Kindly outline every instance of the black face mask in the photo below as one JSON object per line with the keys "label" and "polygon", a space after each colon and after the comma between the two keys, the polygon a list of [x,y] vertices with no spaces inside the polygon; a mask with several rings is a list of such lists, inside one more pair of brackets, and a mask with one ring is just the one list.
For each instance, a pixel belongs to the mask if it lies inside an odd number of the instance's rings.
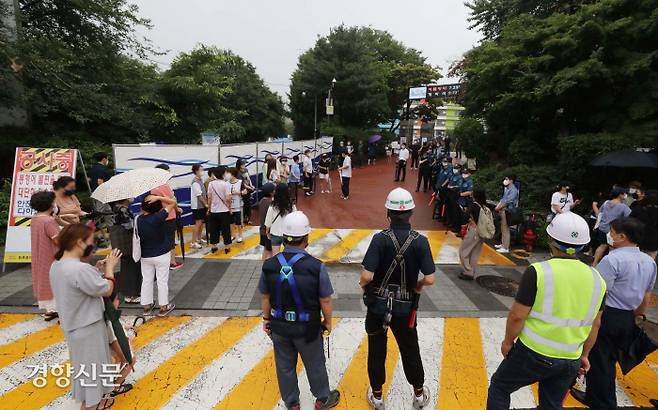
{"label": "black face mask", "polygon": [[65,190],[64,193],[64,195],[69,196],[73,196],[76,192],[76,190]]}
{"label": "black face mask", "polygon": [[86,258],[90,256],[93,252],[95,248],[95,246],[93,245],[87,245],[84,250],[83,255],[84,258]]}

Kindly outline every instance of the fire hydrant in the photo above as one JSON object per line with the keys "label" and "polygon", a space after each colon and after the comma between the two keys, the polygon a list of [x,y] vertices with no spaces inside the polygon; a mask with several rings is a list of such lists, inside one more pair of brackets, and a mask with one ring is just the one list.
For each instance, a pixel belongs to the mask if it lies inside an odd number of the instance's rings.
{"label": "fire hydrant", "polygon": [[537,241],[538,236],[537,235],[531,227],[528,227],[525,231],[522,237],[523,241],[525,245],[525,250],[528,252],[532,252],[536,241]]}

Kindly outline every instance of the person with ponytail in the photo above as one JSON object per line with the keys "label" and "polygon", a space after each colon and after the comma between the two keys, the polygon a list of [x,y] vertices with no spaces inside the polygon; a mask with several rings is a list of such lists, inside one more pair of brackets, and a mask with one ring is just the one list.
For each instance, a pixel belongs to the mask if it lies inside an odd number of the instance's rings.
{"label": "person with ponytail", "polygon": [[[100,374],[112,363],[112,359],[106,324],[103,316],[104,306],[103,298],[111,295],[116,285],[114,271],[121,258],[121,252],[116,248],[94,267],[82,261],[93,255],[95,241],[93,229],[85,225],[77,223],[65,226],[56,238],[59,248],[55,255],[57,261],[52,264],[49,275],[61,326],[68,346],[73,375],[77,375],[72,380],[72,395],[75,400],[82,403],[82,409],[107,409],[114,404],[113,396],[129,391],[133,385],[123,383],[131,367],[124,367],[115,382],[118,388],[107,387],[98,381],[106,377],[115,376]],[[104,397],[107,393],[112,397]]]}

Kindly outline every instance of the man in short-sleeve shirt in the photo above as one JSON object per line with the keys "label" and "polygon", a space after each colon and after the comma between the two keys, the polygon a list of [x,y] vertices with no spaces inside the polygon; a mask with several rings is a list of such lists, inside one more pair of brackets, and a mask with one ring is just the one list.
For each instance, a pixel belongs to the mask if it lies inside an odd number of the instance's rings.
{"label": "man in short-sleeve shirt", "polygon": [[[402,188],[397,188],[389,193],[385,205],[388,217],[391,223],[390,228],[375,235],[367,250],[362,263],[363,270],[359,284],[364,290],[364,301],[367,307],[365,327],[368,338],[368,370],[370,385],[368,400],[373,408],[383,408],[384,401],[382,388],[385,382],[385,364],[387,344],[387,331],[390,326],[398,344],[407,380],[414,388],[413,408],[423,408],[429,401],[429,390],[424,385],[424,372],[418,342],[418,337],[415,321],[415,308],[423,288],[434,283],[435,266],[427,238],[412,230],[409,221],[415,204],[410,193]],[[395,301],[391,298],[393,294],[398,294]],[[398,258],[398,248],[402,256]],[[424,275],[419,279],[419,272]]]}

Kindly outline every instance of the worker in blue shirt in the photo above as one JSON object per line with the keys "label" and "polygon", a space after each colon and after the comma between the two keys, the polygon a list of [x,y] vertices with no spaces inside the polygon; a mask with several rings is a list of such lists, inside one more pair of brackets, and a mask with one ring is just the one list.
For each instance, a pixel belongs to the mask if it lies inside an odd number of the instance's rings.
{"label": "worker in blue shirt", "polygon": [[462,181],[460,188],[460,195],[458,199],[458,203],[462,208],[466,208],[472,200],[473,190],[474,184],[471,175],[470,170],[464,168],[461,173]]}
{"label": "worker in blue shirt", "polygon": [[[590,369],[586,376],[587,393],[572,388],[571,393],[575,398],[593,409],[607,410],[617,409],[616,388],[616,362],[620,356],[618,352],[629,352],[630,347],[636,336],[635,317],[646,313],[656,280],[656,263],[651,257],[640,250],[637,244],[641,242],[645,225],[637,219],[621,217],[610,223],[610,231],[607,235],[607,242],[613,249],[596,267],[607,284],[607,294],[598,337],[589,355]],[[635,352],[644,356],[652,351]],[[638,357],[638,362],[644,358]]]}
{"label": "worker in blue shirt", "polygon": [[316,399],[314,409],[323,410],[335,407],[340,399],[340,393],[336,390],[330,390],[325,361],[322,331],[331,332],[332,314],[332,299],[333,289],[325,265],[304,250],[308,245],[308,236],[311,231],[310,221],[302,211],[296,211],[285,216],[282,221],[282,230],[285,246],[284,251],[264,262],[259,287],[263,317],[263,329],[272,339],[279,391],[287,409],[300,410],[297,370],[298,357],[300,355],[306,371],[311,390]]}
{"label": "worker in blue shirt", "polygon": [[447,185],[452,174],[452,166],[449,157],[443,157],[440,162],[440,168],[437,173],[435,184],[435,189],[438,193],[438,200],[436,205],[439,209],[438,215],[438,219],[445,220],[447,197]]}
{"label": "worker in blue shirt", "polygon": [[446,212],[446,223],[450,229],[456,232],[460,229],[462,220],[461,215],[461,209],[458,202],[460,195],[463,179],[461,173],[461,165],[457,163],[452,166],[452,174],[449,179],[447,185]]}

